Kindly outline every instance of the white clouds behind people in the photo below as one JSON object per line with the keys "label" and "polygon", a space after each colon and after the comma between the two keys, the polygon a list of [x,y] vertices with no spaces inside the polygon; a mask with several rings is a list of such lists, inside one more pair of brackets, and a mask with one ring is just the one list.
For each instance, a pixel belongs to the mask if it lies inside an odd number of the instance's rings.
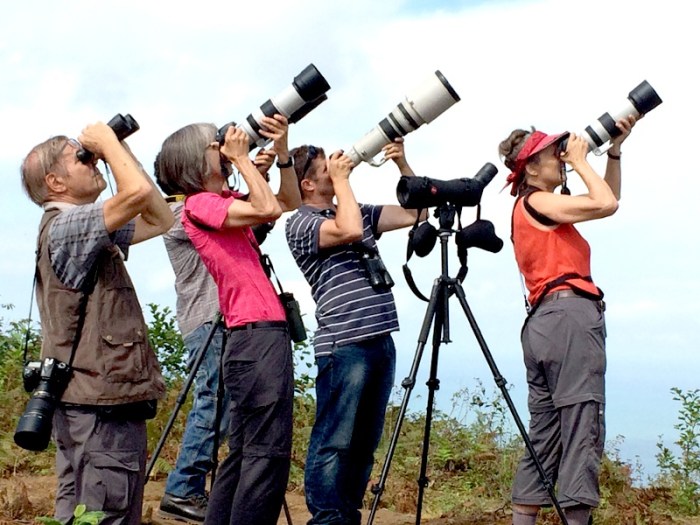
{"label": "white clouds behind people", "polygon": [[[500,172],[484,192],[482,217],[493,221],[506,246],[498,255],[471,250],[465,288],[471,308],[524,416],[526,391],[518,337],[524,314],[518,276],[509,242],[511,196],[501,190],[508,172],[496,156],[497,146],[512,128],[533,125],[547,132],[579,131],[606,111],[619,109],[631,89],[646,78],[665,102],[639,122],[623,149],[625,178],[619,212],[607,221],[580,226],[593,247],[593,274],[608,296],[608,436],[626,435],[629,454],[641,453],[647,469],[653,469],[653,443],[661,432],[671,442],[677,408],[670,398],[669,387],[696,388],[700,357],[697,353],[700,283],[696,273],[700,258],[696,231],[698,182],[695,130],[699,115],[693,64],[700,43],[688,4],[677,0],[663,2],[605,1],[375,2],[274,1],[265,3],[211,2],[130,2],[70,2],[30,1],[8,5],[0,22],[0,114],[2,118],[0,160],[5,188],[1,198],[4,257],[0,258],[0,302],[17,305],[2,317],[24,318],[28,312],[39,210],[21,193],[19,163],[33,145],[59,132],[74,136],[88,123],[111,118],[115,113],[132,113],[142,128],[127,141],[148,171],[165,136],[187,123],[240,121],[269,97],[278,94],[308,63],[314,63],[331,85],[327,101],[290,129],[290,146],[306,143],[322,144],[329,150],[347,148],[379,122],[421,80],[439,68],[463,99],[432,123],[406,136],[406,155],[417,174],[444,179],[473,176],[486,161],[494,163]],[[448,410],[450,394],[480,377],[487,387],[494,383],[456,301],[451,308],[453,343],[441,348],[439,405]],[[406,233],[391,233],[379,242],[393,276],[402,328],[396,339],[398,354],[397,380],[407,374],[425,307],[405,286],[400,268],[405,259]],[[156,239],[133,249],[128,265],[142,302],[175,306],[173,279],[162,242]],[[301,300],[308,319],[313,309],[306,285],[288,253],[279,224],[264,243],[281,277]],[[396,176],[390,166],[374,169],[362,163],[352,175],[358,199],[377,203],[394,199]],[[429,256],[410,263],[420,287],[426,292],[440,271],[438,249]],[[572,176],[571,191],[583,191],[582,183]],[[463,210],[465,224],[474,219],[474,209]],[[457,271],[456,249],[451,248],[451,269]],[[604,160],[593,158],[593,166],[601,172]],[[424,394],[422,381],[412,396]]]}

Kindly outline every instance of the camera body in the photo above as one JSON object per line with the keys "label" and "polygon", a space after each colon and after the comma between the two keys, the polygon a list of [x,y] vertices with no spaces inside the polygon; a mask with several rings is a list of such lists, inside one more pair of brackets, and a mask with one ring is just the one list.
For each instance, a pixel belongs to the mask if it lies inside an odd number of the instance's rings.
{"label": "camera body", "polygon": [[23,386],[26,392],[30,393],[34,391],[39,384],[41,377],[41,373],[42,361],[32,361],[26,363],[23,368],[22,378],[23,380]]}
{"label": "camera body", "polygon": [[[26,450],[40,451],[46,448],[50,439],[52,426],[52,420],[55,409],[65,390],[71,378],[72,370],[69,365],[54,358],[46,358],[39,363],[33,362],[27,363],[23,371],[23,377],[25,389],[29,386],[34,386],[32,395],[18,423],[14,436],[15,443]],[[41,364],[38,369],[36,364]]]}
{"label": "camera body", "polygon": [[[124,115],[117,113],[107,124],[114,132],[120,142],[140,129],[140,126],[130,114]],[[81,162],[86,164],[92,162],[95,154],[83,148],[77,152],[77,157]]]}

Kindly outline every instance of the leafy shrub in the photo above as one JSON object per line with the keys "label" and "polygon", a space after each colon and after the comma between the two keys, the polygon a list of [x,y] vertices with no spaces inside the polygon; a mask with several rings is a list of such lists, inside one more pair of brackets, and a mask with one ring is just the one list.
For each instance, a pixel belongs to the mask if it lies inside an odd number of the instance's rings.
{"label": "leafy shrub", "polygon": [[669,487],[671,491],[673,503],[677,510],[683,514],[695,516],[700,513],[700,389],[684,391],[674,386],[671,390],[674,400],[681,403],[678,418],[678,422],[674,427],[679,433],[679,438],[675,443],[680,451],[678,456],[661,442],[657,443],[658,452],[656,456],[661,473],[658,482]]}

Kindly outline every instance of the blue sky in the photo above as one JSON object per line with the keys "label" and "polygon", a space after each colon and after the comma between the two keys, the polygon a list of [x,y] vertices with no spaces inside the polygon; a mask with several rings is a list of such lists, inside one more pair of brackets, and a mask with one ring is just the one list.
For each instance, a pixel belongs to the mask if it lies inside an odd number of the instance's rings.
{"label": "blue sky", "polygon": [[[673,440],[678,407],[671,399],[670,387],[698,388],[700,295],[697,197],[700,184],[695,159],[698,112],[694,66],[700,41],[688,3],[676,0],[659,3],[626,0],[482,2],[354,1],[351,5],[314,0],[239,5],[234,2],[91,2],[79,0],[68,3],[29,1],[7,4],[0,22],[0,118],[0,165],[5,191],[0,195],[4,258],[0,258],[0,302],[17,306],[5,318],[25,317],[29,307],[35,235],[41,212],[21,192],[18,168],[30,147],[54,134],[78,135],[84,124],[130,112],[142,127],[128,142],[145,166],[149,168],[165,136],[187,123],[239,121],[269,97],[279,93],[308,63],[314,63],[330,83],[329,100],[290,130],[290,144],[313,143],[331,150],[347,148],[386,115],[411,89],[439,68],[463,99],[442,116],[406,137],[407,158],[418,174],[443,179],[473,176],[485,162],[495,163],[500,172],[484,192],[482,217],[493,221],[506,246],[498,255],[471,249],[464,291],[498,366],[508,381],[521,417],[526,418],[526,390],[518,334],[524,316],[520,284],[508,239],[511,196],[499,191],[507,174],[496,155],[497,144],[514,128],[532,125],[547,132],[579,131],[603,113],[621,108],[630,89],[646,78],[665,101],[641,122],[623,148],[623,198],[617,215],[579,227],[593,247],[593,275],[608,299],[608,438],[624,434],[623,457],[633,461],[638,454],[647,472],[654,469],[654,444],[662,433],[667,444]],[[451,304],[452,343],[440,349],[438,407],[448,411],[451,394],[480,380],[490,389],[492,376],[456,301]],[[379,245],[394,280],[402,330],[395,336],[399,352],[397,383],[409,372],[425,307],[406,287],[400,270],[405,258],[406,232],[394,232],[384,237]],[[175,304],[172,273],[161,240],[155,239],[133,249],[128,265],[142,303]],[[396,169],[389,165],[375,169],[363,164],[357,167],[351,180],[361,201],[376,203],[395,202]],[[288,252],[280,224],[265,244],[286,287],[295,292],[305,312],[314,311],[308,288]],[[410,261],[415,278],[426,293],[441,270],[438,250],[427,257]],[[411,407],[424,408],[429,360],[424,356]],[[465,209],[462,219],[466,225],[475,218],[474,209]],[[605,160],[591,156],[593,167],[602,171]],[[451,247],[450,269],[457,270],[456,250]],[[572,190],[583,191],[580,181],[572,180]]]}

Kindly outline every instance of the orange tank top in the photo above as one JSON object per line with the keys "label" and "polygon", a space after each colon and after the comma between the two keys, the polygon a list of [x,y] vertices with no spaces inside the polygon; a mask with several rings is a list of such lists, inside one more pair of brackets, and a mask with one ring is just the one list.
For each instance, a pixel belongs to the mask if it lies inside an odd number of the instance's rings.
{"label": "orange tank top", "polygon": [[[599,296],[600,292],[590,277],[590,246],[572,224],[561,224],[551,230],[541,230],[532,225],[525,216],[524,205],[524,198],[518,198],[514,206],[512,221],[512,237],[517,264],[524,277],[529,293],[528,301],[533,306],[541,300],[544,293],[568,288]],[[568,275],[564,282],[547,290],[547,284]]]}

